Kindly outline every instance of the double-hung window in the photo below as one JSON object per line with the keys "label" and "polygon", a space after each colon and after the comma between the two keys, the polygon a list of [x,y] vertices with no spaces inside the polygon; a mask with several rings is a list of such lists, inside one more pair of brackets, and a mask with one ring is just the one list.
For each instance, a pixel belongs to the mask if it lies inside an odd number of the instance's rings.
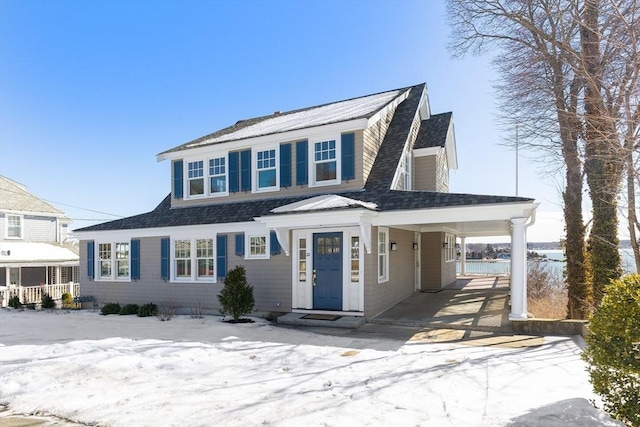
{"label": "double-hung window", "polygon": [[130,278],[130,265],[131,259],[130,246],[130,242],[114,242],[98,243],[98,252],[97,256],[98,264],[98,278],[104,280],[126,280]]}
{"label": "double-hung window", "polygon": [[273,189],[277,189],[278,184],[277,179],[277,149],[268,149],[270,150],[257,151],[256,156],[256,186],[257,190]]}
{"label": "double-hung window", "polygon": [[204,163],[205,162],[201,161],[188,162],[188,186],[189,196],[199,196],[204,195]]}
{"label": "double-hung window", "polygon": [[6,223],[7,221],[6,234],[7,238],[18,239],[22,239],[22,217],[18,215],[6,215]]}
{"label": "double-hung window", "polygon": [[220,195],[228,193],[227,184],[226,161],[226,157],[219,157],[215,158],[209,159],[209,180],[210,190],[209,190],[212,195]]}
{"label": "double-hung window", "polygon": [[214,239],[197,239],[196,242],[197,275],[198,278],[213,278],[214,272],[213,240]]}
{"label": "double-hung window", "polygon": [[379,227],[378,232],[378,283],[385,282],[389,280],[389,261],[388,250],[389,244],[388,233],[388,229],[383,227]]}
{"label": "double-hung window", "polygon": [[121,279],[129,277],[129,256],[130,252],[129,247],[129,242],[124,243],[115,243],[115,269],[116,277]]}
{"label": "double-hung window", "polygon": [[184,239],[175,239],[173,245],[173,261],[174,269],[173,278],[177,281],[215,281],[215,253],[214,238],[188,238]]}
{"label": "double-hung window", "polygon": [[332,139],[314,143],[314,152],[313,156],[314,162],[314,179],[316,183],[332,182],[337,180],[337,159],[336,140]]}

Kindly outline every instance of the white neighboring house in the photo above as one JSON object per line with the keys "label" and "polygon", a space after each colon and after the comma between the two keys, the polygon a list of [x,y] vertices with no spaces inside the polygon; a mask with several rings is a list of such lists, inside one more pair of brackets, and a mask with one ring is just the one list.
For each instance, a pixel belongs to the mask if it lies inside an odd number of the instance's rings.
{"label": "white neighboring house", "polygon": [[[33,287],[43,288],[58,285],[54,290],[48,290],[55,298],[64,291],[69,291],[73,294],[78,283],[79,257],[78,242],[69,238],[68,227],[72,221],[62,212],[27,191],[24,186],[3,176],[0,176],[0,297],[2,306],[6,306],[9,294],[15,294],[17,289]],[[23,300],[27,292],[18,293],[24,302],[36,302]]]}

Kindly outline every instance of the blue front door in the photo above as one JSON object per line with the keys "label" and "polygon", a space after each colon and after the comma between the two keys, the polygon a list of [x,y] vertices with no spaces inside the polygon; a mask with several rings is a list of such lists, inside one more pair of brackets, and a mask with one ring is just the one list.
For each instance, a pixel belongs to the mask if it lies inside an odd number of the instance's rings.
{"label": "blue front door", "polygon": [[313,281],[313,308],[325,310],[342,310],[342,261],[343,257],[342,252],[342,232],[335,233],[315,233],[313,236]]}

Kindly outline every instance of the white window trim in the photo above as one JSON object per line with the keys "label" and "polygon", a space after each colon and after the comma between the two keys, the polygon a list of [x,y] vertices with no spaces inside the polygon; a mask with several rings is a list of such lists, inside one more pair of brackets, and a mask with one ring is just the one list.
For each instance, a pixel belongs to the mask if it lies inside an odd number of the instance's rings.
{"label": "white window trim", "polygon": [[[106,240],[99,241],[95,241],[94,250],[94,281],[113,282],[131,282],[131,267],[132,269],[131,260],[131,240],[125,240],[104,241]],[[117,272],[116,245],[119,243],[128,243],[128,272],[127,276],[118,277]],[[101,276],[100,245],[102,244],[110,244],[111,258],[110,257],[111,269],[111,273],[109,277],[105,277]]]}
{"label": "white window trim", "polygon": [[[19,240],[24,238],[24,216],[22,215],[18,215],[5,213],[5,239]],[[9,217],[16,217],[20,219],[20,236],[18,237],[13,236],[9,236]]]}
{"label": "white window trim", "polygon": [[[377,261],[378,283],[383,283],[389,281],[389,229],[386,227],[378,227],[377,250]],[[386,237],[385,238],[385,246],[384,244],[385,252],[384,251],[385,258],[385,274],[381,276],[379,273],[380,271],[380,247],[379,240],[380,233],[384,233]]]}
{"label": "white window trim", "polygon": [[[218,274],[217,269],[217,234],[212,235],[186,236],[172,236],[170,240],[170,283],[216,283]],[[203,239],[213,239],[213,260],[214,272],[213,277],[198,277],[197,272],[197,248],[196,241]],[[191,241],[190,248],[191,274],[190,277],[178,277],[175,265],[175,242],[179,240],[187,240]]]}
{"label": "white window trim", "polygon": [[[341,134],[327,135],[319,137],[310,138],[308,144],[308,186],[312,188],[317,187],[336,185],[341,184],[341,149],[342,143]],[[316,181],[315,143],[331,140],[335,140],[336,144],[336,179],[325,181]]]}
{"label": "white window trim", "polygon": [[444,255],[444,259],[446,263],[455,262],[457,257],[456,250],[456,235],[449,233],[445,233],[445,236],[443,244]]}
{"label": "white window trim", "polygon": [[[186,164],[184,168],[184,174],[185,190],[183,194],[185,194],[187,199],[199,199],[207,197],[207,175],[205,172],[208,166],[208,162],[201,158],[197,159],[185,160]],[[201,177],[193,178],[189,178],[189,163],[202,162],[203,166],[202,171],[203,173]],[[196,195],[190,195],[190,180],[201,179],[203,180],[203,193]]]}
{"label": "white window trim", "polygon": [[[280,187],[280,144],[274,145],[255,147],[252,148],[251,174],[252,188],[252,193],[264,193],[268,192],[279,191]],[[257,153],[259,152],[273,150],[275,151],[275,162],[276,184],[275,186],[263,188],[259,188],[258,171],[257,166],[258,158]]]}
{"label": "white window trim", "polygon": [[[209,197],[223,197],[229,195],[229,167],[228,152],[223,153],[225,154],[215,155],[207,158],[206,163],[206,172],[205,194]],[[209,173],[210,169],[209,164],[210,160],[218,159],[219,158],[225,158],[225,174],[226,190],[223,192],[212,192],[211,184],[211,180],[212,176],[219,176],[217,175],[210,175]]]}
{"label": "white window trim", "polygon": [[[270,259],[270,233],[251,233],[245,232],[245,251],[244,258],[245,260],[264,259]],[[252,237],[265,237],[265,255],[250,255],[251,247],[250,243]]]}

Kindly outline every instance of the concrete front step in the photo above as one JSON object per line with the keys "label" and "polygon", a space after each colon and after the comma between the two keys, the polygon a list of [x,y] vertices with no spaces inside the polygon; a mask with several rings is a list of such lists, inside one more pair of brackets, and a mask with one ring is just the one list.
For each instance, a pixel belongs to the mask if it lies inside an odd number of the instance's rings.
{"label": "concrete front step", "polygon": [[[365,318],[360,316],[352,316],[337,314],[334,316],[329,315],[325,316],[316,316],[319,318],[305,318],[306,316],[313,317],[313,315],[309,315],[306,313],[287,313],[277,318],[277,323],[284,325],[306,326],[323,327],[344,328],[355,329],[366,323]],[[328,319],[336,316],[335,320],[328,320]],[[319,317],[327,317],[327,319],[322,319]]]}

